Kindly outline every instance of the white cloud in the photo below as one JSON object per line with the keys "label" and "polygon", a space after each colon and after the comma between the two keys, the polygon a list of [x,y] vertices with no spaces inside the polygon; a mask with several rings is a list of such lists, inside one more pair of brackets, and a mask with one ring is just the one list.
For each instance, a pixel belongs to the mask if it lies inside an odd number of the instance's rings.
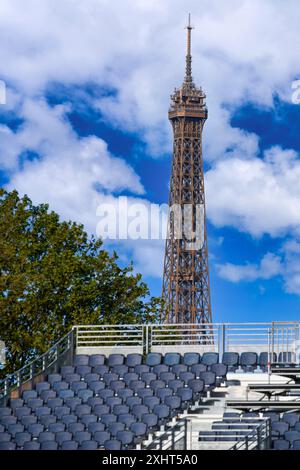
{"label": "white cloud", "polygon": [[259,265],[249,263],[244,265],[236,265],[228,263],[221,265],[217,265],[218,272],[219,276],[225,279],[235,283],[242,281],[254,281],[258,279],[266,280],[278,275],[282,273],[281,258],[272,254],[273,253],[267,253],[262,259]]}

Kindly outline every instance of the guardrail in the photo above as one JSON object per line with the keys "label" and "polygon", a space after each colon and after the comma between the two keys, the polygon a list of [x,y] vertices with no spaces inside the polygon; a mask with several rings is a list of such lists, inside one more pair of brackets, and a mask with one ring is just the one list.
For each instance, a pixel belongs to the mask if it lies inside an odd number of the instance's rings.
{"label": "guardrail", "polygon": [[187,450],[187,419],[182,419],[178,421],[174,425],[164,432],[163,432],[158,436],[150,443],[142,449],[149,450]]}
{"label": "guardrail", "polygon": [[[50,370],[53,365],[61,365],[64,358],[69,361],[71,361],[74,353],[74,329],[73,329],[54,345],[45,353],[37,358],[14,373],[5,377],[6,378],[0,381],[0,402],[12,391],[31,381],[36,377]],[[66,357],[68,352],[70,357]]]}
{"label": "guardrail", "polygon": [[228,450],[266,450],[271,448],[271,423],[270,418],[258,418],[263,421],[261,423],[250,430],[249,433],[242,437],[240,441],[239,441],[233,446]]}

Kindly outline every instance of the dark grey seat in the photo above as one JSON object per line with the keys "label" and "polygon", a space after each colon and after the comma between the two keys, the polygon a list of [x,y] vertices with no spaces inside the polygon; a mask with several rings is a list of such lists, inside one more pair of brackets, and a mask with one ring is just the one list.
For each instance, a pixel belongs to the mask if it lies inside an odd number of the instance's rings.
{"label": "dark grey seat", "polygon": [[53,390],[55,390],[59,395],[62,390],[66,390],[69,389],[69,383],[68,383],[64,381],[60,382],[55,382],[52,386]]}
{"label": "dark grey seat", "polygon": [[[27,390],[22,392],[22,397],[25,403],[27,403],[27,400],[31,398],[37,398],[37,391],[35,390]],[[1,412],[2,408],[0,408],[0,418],[1,416]]]}
{"label": "dark grey seat", "polygon": [[173,390],[175,394],[177,389],[184,386],[184,381],[183,381],[179,379],[175,379],[168,382],[168,387]]}
{"label": "dark grey seat", "polygon": [[199,363],[201,364],[193,364],[190,368],[190,372],[194,374],[195,374],[195,378],[200,378],[200,376],[201,372],[205,372],[207,370],[207,366],[205,364]]}
{"label": "dark grey seat", "polygon": [[296,431],[288,431],[284,433],[284,436],[285,440],[289,441],[291,445],[292,445],[294,441],[299,440],[300,440],[300,432]]}
{"label": "dark grey seat", "polygon": [[146,386],[145,382],[141,380],[132,380],[129,385],[129,388],[133,390],[136,394],[138,390],[138,389],[143,388],[147,387]]}
{"label": "dark grey seat", "polygon": [[148,353],[146,359],[146,365],[153,367],[157,365],[161,364],[162,360],[162,356],[161,353],[153,352],[152,353]]}
{"label": "dark grey seat", "polygon": [[134,367],[133,371],[138,375],[138,377],[142,374],[140,373],[146,372],[150,372],[150,366],[146,364],[139,364],[135,366]]}
{"label": "dark grey seat", "polygon": [[133,406],[138,404],[142,404],[142,399],[140,397],[136,396],[131,396],[133,397],[128,397],[126,400],[126,405],[128,405],[131,410]]}
{"label": "dark grey seat", "polygon": [[89,356],[87,355],[79,354],[74,357],[74,366],[87,365],[89,364]]}
{"label": "dark grey seat", "polygon": [[78,443],[76,441],[72,440],[68,441],[64,441],[61,446],[61,449],[64,450],[77,450],[78,448]]}
{"label": "dark grey seat", "polygon": [[169,388],[157,388],[155,392],[156,397],[159,398],[163,403],[165,400],[166,396],[172,396],[173,394],[173,390]]}
{"label": "dark grey seat", "polygon": [[75,381],[77,382],[72,382],[70,385],[71,389],[76,393],[74,394],[78,393],[79,390],[82,390],[87,388],[87,383],[83,381]]}
{"label": "dark grey seat", "polygon": [[235,371],[237,368],[239,364],[239,354],[236,352],[224,352],[222,356],[222,363],[228,366],[228,371]]}
{"label": "dark grey seat", "polygon": [[101,377],[103,377],[104,373],[108,373],[109,371],[109,367],[107,365],[103,364],[104,365],[98,365],[93,367],[92,372],[97,374]]}
{"label": "dark grey seat", "polygon": [[134,394],[133,390],[126,388],[125,388],[118,391],[118,395],[123,401],[123,403],[125,403],[127,398],[130,397],[132,397]]}
{"label": "dark grey seat", "polygon": [[54,415],[59,419],[63,416],[70,414],[71,410],[70,407],[66,406],[59,406],[54,409]]}
{"label": "dark grey seat", "polygon": [[159,404],[161,405],[156,405],[153,410],[153,413],[157,415],[158,419],[158,425],[163,425],[169,420],[170,416],[170,407],[165,404]]}
{"label": "dark grey seat", "polygon": [[83,415],[86,415],[91,413],[91,406],[90,406],[86,404],[81,404],[83,405],[77,405],[75,410],[75,414],[79,417]]}
{"label": "dark grey seat", "polygon": [[88,425],[88,431],[93,435],[97,432],[103,431],[105,430],[105,426],[104,423],[98,422],[93,422]]}
{"label": "dark grey seat", "polygon": [[154,395],[154,391],[150,388],[142,388],[137,390],[137,396],[143,399],[148,396],[152,396]]}
{"label": "dark grey seat", "polygon": [[205,389],[205,384],[203,380],[201,379],[193,379],[188,381],[188,387],[192,390],[193,394],[193,399],[194,401],[198,401],[201,397],[202,396]]}
{"label": "dark grey seat", "polygon": [[116,440],[117,439],[111,440],[109,439],[104,442],[104,446],[105,450],[120,450],[122,445],[120,441]]}
{"label": "dark grey seat", "polygon": [[89,385],[90,384],[93,382],[97,382],[101,379],[100,378],[99,374],[93,373],[89,373],[84,376],[85,383],[86,381]]}
{"label": "dark grey seat", "polygon": [[57,422],[55,423],[51,423],[48,428],[49,431],[54,433],[56,434],[60,432],[64,432],[66,427],[65,423]]}
{"label": "dark grey seat", "polygon": [[57,421],[57,417],[56,416],[52,414],[47,414],[49,415],[43,415],[39,416],[38,421],[45,426],[46,430],[48,427],[51,423],[55,423]]}
{"label": "dark grey seat", "polygon": [[125,430],[125,424],[121,422],[113,422],[115,423],[110,423],[107,428],[108,432],[110,433],[112,437],[115,437],[119,431],[121,431]]}
{"label": "dark grey seat", "polygon": [[105,356],[101,354],[94,354],[96,355],[91,355],[89,358],[89,364],[92,368],[93,367],[100,365],[104,365],[105,363]]}
{"label": "dark grey seat", "polygon": [[134,405],[131,410],[131,413],[139,420],[140,420],[142,415],[146,413],[149,413],[149,409],[146,405],[142,405],[143,404],[139,405]]}
{"label": "dark grey seat", "polygon": [[36,441],[28,441],[24,443],[23,450],[40,450],[40,443]]}
{"label": "dark grey seat", "polygon": [[90,425],[88,424],[94,423],[98,421],[98,417],[96,415],[92,414],[86,414],[88,415],[83,415],[79,418],[79,422],[83,424],[84,424],[85,427],[87,427]]}
{"label": "dark grey seat", "polygon": [[188,366],[185,364],[178,364],[170,367],[170,371],[174,373],[177,378],[179,377],[180,373],[184,372],[188,372]]}
{"label": "dark grey seat", "polygon": [[45,428],[43,424],[38,423],[36,424],[32,424],[27,427],[27,431],[31,434],[33,438],[38,438],[39,434],[43,432]]}
{"label": "dark grey seat", "polygon": [[256,368],[257,364],[257,354],[254,352],[242,352],[240,358],[240,364],[243,369],[247,372],[251,372]]}
{"label": "dark grey seat", "polygon": [[273,422],[272,425],[272,435],[281,437],[282,436],[287,432],[289,428],[289,424],[285,422],[281,421],[277,421],[279,422]]}
{"label": "dark grey seat", "polygon": [[174,380],[175,380],[176,376],[173,372],[161,372],[159,375],[159,379],[165,381],[167,383],[169,383],[169,381]]}
{"label": "dark grey seat", "polygon": [[54,441],[43,441],[40,446],[40,449],[43,450],[58,450],[58,444]]}
{"label": "dark grey seat", "polygon": [[117,374],[120,377],[124,377],[125,374],[128,373],[129,369],[127,365],[123,364],[119,365],[117,365],[112,367],[111,370],[112,372]]}
{"label": "dark grey seat", "polygon": [[63,399],[61,398],[49,398],[47,402],[47,407],[51,408],[53,410],[58,407],[63,406]]}
{"label": "dark grey seat", "polygon": [[[66,407],[67,406],[73,412],[76,408],[78,406],[82,404],[82,402],[81,398],[77,397],[73,397],[71,398],[67,398],[64,402]],[[57,406],[61,406],[63,405],[59,405]],[[68,414],[70,413],[66,413],[64,414]]]}
{"label": "dark grey seat", "polygon": [[47,441],[55,441],[55,434],[51,432],[47,431],[43,432],[41,432],[38,437],[38,442],[42,443]]}
{"label": "dark grey seat", "polygon": [[76,433],[75,431],[74,437],[75,441],[80,445],[82,444],[82,442],[91,440],[91,434],[87,431],[77,431]]}
{"label": "dark grey seat", "polygon": [[[148,396],[143,398],[143,404],[147,406],[148,406],[149,410],[151,410],[152,411],[155,406],[159,404],[160,404],[161,401],[159,397],[155,396]],[[161,390],[160,388],[159,390]]]}
{"label": "dark grey seat", "polygon": [[31,441],[31,434],[27,432],[23,432],[21,433],[17,433],[14,438],[14,441],[18,448],[19,447],[23,447],[25,443],[26,442]]}
{"label": "dark grey seat", "polygon": [[87,402],[88,405],[92,407],[93,410],[96,405],[100,405],[103,404],[103,399],[99,397],[90,397]]}
{"label": "dark grey seat", "polygon": [[[21,406],[23,407],[17,408],[15,410],[15,416],[20,420],[22,416],[29,415],[31,414],[31,408],[30,408],[26,406]],[[3,420],[0,421],[3,423]]]}
{"label": "dark grey seat", "polygon": [[57,394],[55,390],[49,389],[50,390],[45,390],[41,392],[40,397],[44,401],[45,405],[49,399],[56,398]]}
{"label": "dark grey seat", "polygon": [[121,398],[116,396],[112,396],[114,397],[109,397],[106,399],[106,403],[112,410],[115,405],[123,404],[121,403],[123,402]]}
{"label": "dark grey seat", "polygon": [[118,422],[124,423],[127,429],[128,428],[129,428],[132,423],[136,421],[136,417],[134,416],[130,413],[124,413],[126,414],[118,415]]}
{"label": "dark grey seat", "polygon": [[65,415],[61,417],[61,422],[65,424],[66,426],[67,427],[72,424],[77,423],[78,417],[73,414],[68,414],[70,415]]}
{"label": "dark grey seat", "polygon": [[78,422],[68,423],[67,428],[68,432],[72,433],[73,435],[73,436],[78,432],[83,432],[85,428],[85,427],[82,423]]}
{"label": "dark grey seat", "polygon": [[165,364],[158,364],[153,367],[152,368],[152,372],[154,372],[158,377],[164,372],[169,372],[170,368],[170,367]]}
{"label": "dark grey seat", "polygon": [[94,414],[99,417],[104,414],[108,414],[110,411],[110,407],[108,405],[104,404],[102,405],[95,405],[93,411]]}
{"label": "dark grey seat", "polygon": [[[4,427],[8,427],[9,425],[16,424],[17,422],[17,417],[15,416],[9,415],[11,416],[4,416],[0,419],[1,423]],[[23,416],[21,412],[22,408],[18,408],[17,410],[19,410],[18,413],[20,416],[20,420]],[[26,410],[26,415],[28,415],[27,412]]]}
{"label": "dark grey seat", "polygon": [[128,367],[132,369],[134,369],[135,366],[142,364],[142,354],[132,353],[126,356],[126,360],[125,362]]}
{"label": "dark grey seat", "polygon": [[293,449],[296,450],[300,450],[300,440],[295,440],[293,443]]}
{"label": "dark grey seat", "polygon": [[51,389],[50,388],[50,383],[46,381],[42,382],[37,383],[35,387],[38,394],[39,395],[42,391],[47,390]]}
{"label": "dark grey seat", "polygon": [[62,375],[60,374],[49,374],[47,379],[50,384],[52,385],[53,383],[62,381]]}
{"label": "dark grey seat", "polygon": [[122,431],[119,431],[116,436],[117,440],[121,442],[122,448],[125,448],[129,446],[133,443],[134,438],[134,434],[130,431],[126,430]]}
{"label": "dark grey seat", "polygon": [[21,417],[20,422],[26,427],[30,425],[30,424],[34,424],[37,423],[37,417],[34,415],[28,415]]}
{"label": "dark grey seat", "polygon": [[118,404],[120,405],[115,405],[113,408],[113,413],[118,416],[118,415],[123,414],[129,413],[129,407],[128,405]]}
{"label": "dark grey seat", "polygon": [[181,361],[181,357],[179,353],[166,353],[162,362],[168,366],[173,366],[180,363]]}
{"label": "dark grey seat", "polygon": [[277,357],[276,353],[270,353],[270,354],[267,352],[261,352],[259,356],[258,363],[262,370],[266,371],[268,366],[269,358],[271,363],[271,364],[277,362]]}
{"label": "dark grey seat", "polygon": [[155,373],[151,372],[146,372],[141,374],[141,380],[145,382],[147,386],[149,386],[151,381],[157,379],[157,375]]}
{"label": "dark grey seat", "polygon": [[190,380],[195,379],[195,374],[191,372],[181,372],[179,376],[179,379],[183,381],[186,386]]}
{"label": "dark grey seat", "polygon": [[138,374],[133,372],[128,372],[130,373],[125,374],[123,378],[124,381],[127,386],[129,385],[131,381],[140,379]]}
{"label": "dark grey seat", "polygon": [[[24,400],[19,398],[14,398],[16,399],[10,399],[10,407],[13,411],[16,408],[22,407],[24,404]],[[0,416],[1,418],[1,413]],[[0,409],[1,411],[1,407]]]}
{"label": "dark grey seat", "polygon": [[119,390],[125,388],[126,385],[124,381],[118,380],[114,381],[111,381],[109,386],[114,392],[118,394]]}
{"label": "dark grey seat", "polygon": [[117,420],[117,416],[113,414],[109,413],[107,414],[102,414],[100,417],[101,422],[107,426],[111,423],[116,422]]}
{"label": "dark grey seat", "polygon": [[215,373],[216,377],[216,385],[218,386],[225,381],[227,373],[227,365],[220,363],[216,364],[213,364],[211,367],[211,372]]}
{"label": "dark grey seat", "polygon": [[27,406],[31,408],[32,412],[33,411],[37,408],[42,407],[44,404],[43,400],[39,398],[32,398],[34,399],[29,399],[27,403]]}
{"label": "dark grey seat", "polygon": [[75,368],[75,373],[82,377],[86,377],[84,376],[91,373],[91,367],[87,365],[80,365]]}
{"label": "dark grey seat", "polygon": [[72,440],[72,433],[71,433],[67,431],[59,431],[61,432],[57,432],[55,436],[56,440],[57,443],[61,446],[63,442]]}
{"label": "dark grey seat", "polygon": [[184,364],[189,367],[193,366],[191,365],[198,364],[200,361],[200,354],[199,354],[195,352],[188,352],[184,354],[183,359],[183,364]]}
{"label": "dark grey seat", "polygon": [[154,390],[155,391],[159,388],[164,388],[166,387],[166,383],[164,381],[160,380],[152,380],[150,384],[150,388]]}
{"label": "dark grey seat", "polygon": [[145,437],[147,433],[147,426],[145,423],[141,422],[135,422],[137,423],[132,423],[131,427],[130,425],[130,430],[133,434],[134,438],[133,437],[134,444],[137,444],[141,442]]}
{"label": "dark grey seat", "polygon": [[75,369],[75,367],[68,365],[64,366],[62,366],[60,370],[61,374],[63,378],[68,374],[70,374],[74,373]]}
{"label": "dark grey seat", "polygon": [[96,450],[98,449],[98,445],[96,441],[90,440],[88,441],[83,441],[80,446],[79,449],[80,450]]}
{"label": "dark grey seat", "polygon": [[70,383],[70,384],[74,382],[77,382],[81,380],[81,376],[77,373],[74,373],[70,374],[66,374],[65,379],[64,377],[65,382]]}
{"label": "dark grey seat", "polygon": [[203,354],[201,358],[201,363],[202,363],[208,366],[212,366],[213,364],[217,364],[219,361],[219,354],[214,352],[207,352]]}
{"label": "dark grey seat", "polygon": [[103,380],[106,385],[109,386],[110,382],[115,381],[117,381],[119,378],[118,374],[110,372],[103,374]]}
{"label": "dark grey seat", "polygon": [[118,365],[120,365],[124,364],[124,355],[122,354],[110,354],[108,358],[108,366],[111,367]]}
{"label": "dark grey seat", "polygon": [[206,371],[208,372],[202,372],[200,375],[200,379],[204,381],[205,389],[206,390],[211,390],[216,384],[216,375],[215,373],[211,371]]}
{"label": "dark grey seat", "polygon": [[290,448],[290,442],[286,440],[280,439],[278,439],[273,442],[273,448],[276,450],[289,450]]}
{"label": "dark grey seat", "polygon": [[10,441],[11,442],[0,442],[0,450],[15,450],[16,448],[16,444],[14,442]]}
{"label": "dark grey seat", "polygon": [[170,408],[171,416],[175,416],[179,411],[181,407],[181,399],[179,396],[175,395],[176,396],[167,396],[165,399],[165,404]]}
{"label": "dark grey seat", "polygon": [[58,392],[58,397],[64,400],[66,400],[68,398],[73,398],[75,396],[75,392],[73,390],[69,389],[63,389],[59,391]]}
{"label": "dark grey seat", "polygon": [[7,442],[11,441],[11,434],[7,432],[1,432],[0,435],[0,442]]}
{"label": "dark grey seat", "polygon": [[152,431],[157,428],[158,422],[158,417],[156,414],[152,413],[147,413],[142,415],[141,420],[143,423],[147,425],[147,428],[151,431]]}
{"label": "dark grey seat", "polygon": [[291,365],[289,366],[295,365],[295,361],[292,352],[288,352],[284,351],[286,352],[280,352],[278,358],[278,362],[283,364],[286,365]]}
{"label": "dark grey seat", "polygon": [[94,382],[89,382],[89,389],[93,391],[96,396],[100,394],[98,393],[105,388],[105,386],[104,382],[100,381],[92,381]]}
{"label": "dark grey seat", "polygon": [[181,405],[183,409],[188,409],[193,400],[193,390],[188,387],[182,387],[177,390],[176,395],[180,397],[181,399]]}
{"label": "dark grey seat", "polygon": [[14,437],[16,433],[23,432],[24,430],[24,425],[20,424],[21,423],[18,423],[9,425],[8,424],[7,431],[10,435],[11,434],[12,437]]}
{"label": "dark grey seat", "polygon": [[282,421],[287,422],[290,426],[290,428],[293,428],[298,421],[299,423],[299,415],[295,413],[284,413],[282,417]]}
{"label": "dark grey seat", "polygon": [[110,433],[106,431],[96,431],[93,436],[93,438],[98,444],[98,445],[103,447],[105,442],[106,441],[110,439]]}

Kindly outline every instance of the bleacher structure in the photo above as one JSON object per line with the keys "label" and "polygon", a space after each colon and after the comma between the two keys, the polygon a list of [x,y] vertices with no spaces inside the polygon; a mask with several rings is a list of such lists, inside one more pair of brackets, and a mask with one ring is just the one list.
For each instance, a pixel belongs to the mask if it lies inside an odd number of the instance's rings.
{"label": "bleacher structure", "polygon": [[119,325],[77,326],[46,353],[30,364],[0,382],[0,450],[121,450],[134,449],[229,450],[300,449],[300,369],[299,360],[300,322],[275,322],[274,323],[187,325]]}

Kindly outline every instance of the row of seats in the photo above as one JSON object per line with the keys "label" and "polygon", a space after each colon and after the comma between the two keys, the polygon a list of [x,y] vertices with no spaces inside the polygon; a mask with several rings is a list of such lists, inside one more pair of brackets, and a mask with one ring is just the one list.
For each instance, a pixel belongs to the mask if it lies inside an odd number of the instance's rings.
{"label": "row of seats", "polygon": [[[152,353],[143,361],[142,355],[132,354],[125,356],[118,354],[110,355],[107,359],[102,355],[87,356],[83,355],[75,356],[73,366],[63,366],[57,373],[48,375],[47,380],[37,383],[34,390],[24,390],[20,398],[10,399],[6,407],[0,408],[0,449],[91,449],[104,448],[109,450],[134,448],[152,433],[164,428],[170,421],[196,403],[211,390],[226,380],[227,366],[217,363],[206,364],[200,361],[200,354],[189,353],[183,359],[177,352],[164,355]],[[207,363],[211,361],[204,357]]]}

